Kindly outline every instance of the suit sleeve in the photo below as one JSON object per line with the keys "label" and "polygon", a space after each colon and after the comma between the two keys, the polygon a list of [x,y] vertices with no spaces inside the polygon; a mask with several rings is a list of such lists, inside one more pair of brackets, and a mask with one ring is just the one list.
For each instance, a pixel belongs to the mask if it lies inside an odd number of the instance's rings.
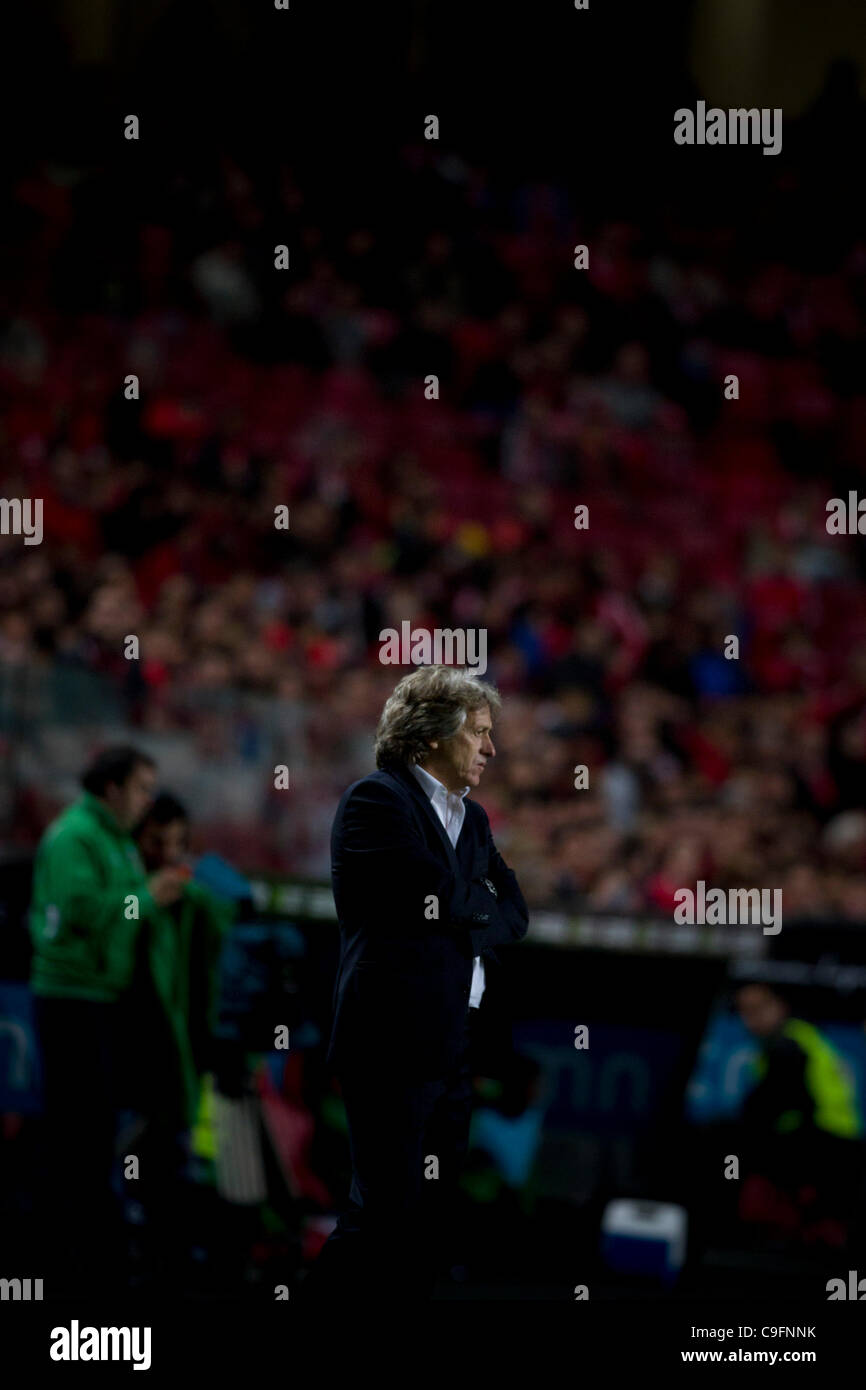
{"label": "suit sleeve", "polygon": [[470,932],[476,954],[488,947],[511,944],[524,938],[528,929],[528,910],[514,872],[507,865],[495,846],[484,807],[478,806],[478,810],[483,817],[486,843],[487,873],[483,876],[490,880],[496,890],[495,897],[483,883],[472,881],[481,889],[483,905],[481,911],[489,916],[487,926],[481,925],[469,918],[463,922]]}
{"label": "suit sleeve", "polygon": [[[341,894],[351,894],[354,900],[370,904],[370,923],[416,935],[468,929],[480,950],[493,943],[490,927],[501,920],[496,899],[481,882],[471,882],[455,872],[429,849],[412,816],[388,788],[375,782],[364,782],[351,789],[335,824],[332,852],[335,877]],[[431,895],[438,901],[438,919],[429,919],[425,914]],[[496,940],[515,939],[509,932],[508,937],[497,935]]]}

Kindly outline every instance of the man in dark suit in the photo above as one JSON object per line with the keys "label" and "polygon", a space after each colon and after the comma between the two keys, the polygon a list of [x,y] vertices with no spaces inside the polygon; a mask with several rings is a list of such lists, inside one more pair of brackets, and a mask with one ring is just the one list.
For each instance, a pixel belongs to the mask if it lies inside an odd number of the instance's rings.
{"label": "man in dark suit", "polygon": [[468,1055],[473,1023],[486,988],[486,966],[499,964],[493,948],[525,937],[529,915],[516,879],[494,846],[486,812],[466,794],[480,785],[489,760],[495,756],[491,721],[502,705],[496,690],[466,671],[444,666],[420,668],[400,681],[385,706],[376,738],[377,771],[353,784],[341,798],[332,830],[332,882],[342,938],[328,1060],[339,1076],[348,1119],[353,1178],[348,1205],[301,1289],[305,1298],[340,1297],[389,1301],[431,1297],[437,1260],[448,1252],[454,1196],[467,1147],[472,1094]]}

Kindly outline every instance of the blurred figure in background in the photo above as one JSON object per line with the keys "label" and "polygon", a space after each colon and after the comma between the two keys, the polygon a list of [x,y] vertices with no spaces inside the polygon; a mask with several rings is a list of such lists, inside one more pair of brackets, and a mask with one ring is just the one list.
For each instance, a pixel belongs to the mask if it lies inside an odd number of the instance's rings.
{"label": "blurred figure in background", "polygon": [[156,774],[154,761],[134,747],[118,746],[105,749],[83,773],[84,794],[46,829],[36,854],[30,922],[34,950],[30,976],[43,1061],[46,1147],[47,1295],[104,1291],[116,1286],[122,1247],[118,1213],[111,1188],[116,1120],[117,1065],[125,1055],[148,1052],[150,1038],[129,1027],[124,1007],[135,971],[138,940],[142,929],[164,920],[163,911],[179,900],[184,890],[184,874],[165,866],[148,877],[130,832],[152,799]]}
{"label": "blurred figure in background", "polygon": [[854,1084],[839,1053],[815,1026],[791,1015],[790,1006],[777,991],[762,983],[747,983],[736,992],[735,1005],[745,1026],[763,1045],[757,1066],[759,1080],[744,1102],[742,1121],[745,1137],[739,1216],[746,1223],[763,1226],[771,1236],[796,1237],[805,1244],[845,1246],[863,1178],[862,1124],[857,1109]]}
{"label": "blurred figure in background", "polygon": [[198,1114],[202,1077],[214,1067],[213,1043],[218,999],[218,965],[225,931],[229,928],[232,909],[203,886],[190,880],[186,858],[189,848],[189,817],[183,804],[164,791],[157,796],[133,832],[146,870],[151,874],[176,873],[186,875],[182,896],[150,916],[140,933],[136,965],[125,1012],[126,1027],[136,1036],[148,1040],[146,1048],[131,1053],[118,1084],[118,1095],[134,1113],[133,1129],[125,1135],[126,1149],[140,1158],[140,1178],[135,1188],[142,1224],[140,1253],[144,1262],[144,1279],[155,1292],[182,1286],[185,1259],[189,1252],[189,1192],[185,1177],[190,1132]]}

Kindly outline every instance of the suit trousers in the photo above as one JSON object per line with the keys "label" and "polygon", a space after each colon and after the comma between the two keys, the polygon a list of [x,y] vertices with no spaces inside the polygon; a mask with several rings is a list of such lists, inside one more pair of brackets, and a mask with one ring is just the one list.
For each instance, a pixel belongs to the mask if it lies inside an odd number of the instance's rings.
{"label": "suit trousers", "polygon": [[345,1301],[380,1304],[421,1302],[432,1296],[437,1270],[449,1266],[460,1243],[455,1216],[460,1174],[467,1154],[472,1104],[471,1048],[477,1010],[468,1008],[462,1044],[455,1063],[443,1077],[419,1082],[389,1069],[385,1058],[378,1074],[345,1067],[338,1073],[346,1108],[353,1175],[348,1204],[303,1283],[299,1295],[305,1301]]}

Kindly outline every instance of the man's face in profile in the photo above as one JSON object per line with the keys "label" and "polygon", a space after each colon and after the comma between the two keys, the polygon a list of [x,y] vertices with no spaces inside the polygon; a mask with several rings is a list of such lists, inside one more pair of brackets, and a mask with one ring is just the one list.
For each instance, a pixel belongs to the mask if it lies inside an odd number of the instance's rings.
{"label": "man's face in profile", "polygon": [[157,778],[156,768],[140,762],[135,766],[124,784],[120,785],[110,784],[106,789],[105,799],[120,825],[125,829],[129,830],[137,823],[153,801]]}
{"label": "man's face in profile", "polygon": [[495,750],[491,739],[492,727],[489,705],[485,705],[468,713],[464,724],[453,738],[434,745],[428,768],[449,790],[457,792],[467,785],[474,787],[479,787],[487,760],[495,756]]}

